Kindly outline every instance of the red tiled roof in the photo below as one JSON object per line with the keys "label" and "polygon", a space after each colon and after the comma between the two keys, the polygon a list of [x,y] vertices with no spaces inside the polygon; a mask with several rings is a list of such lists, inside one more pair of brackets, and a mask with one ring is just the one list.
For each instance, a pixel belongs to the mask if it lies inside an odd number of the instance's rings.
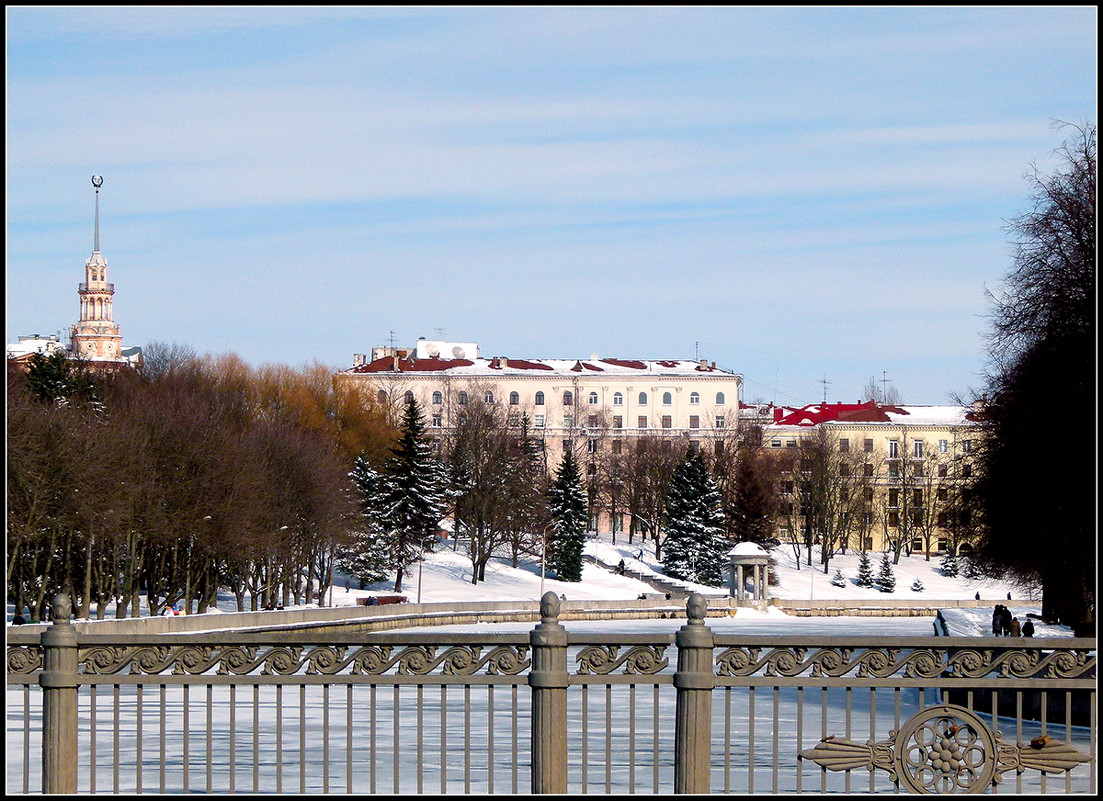
{"label": "red tiled roof", "polygon": [[[427,359],[397,359],[398,372],[438,371],[474,365],[472,361],[465,359],[444,360],[436,358]],[[360,373],[372,373],[394,371],[396,362],[394,358],[387,356],[353,368],[353,372]]]}
{"label": "red tiled roof", "polygon": [[617,366],[628,368],[643,370],[646,369],[646,365],[641,361],[606,358],[600,361]]}
{"label": "red tiled roof", "polygon": [[812,426],[831,421],[859,422],[892,422],[887,413],[906,415],[907,411],[897,406],[881,406],[872,400],[864,403],[852,404],[814,404],[797,409],[777,408],[774,415],[774,423],[782,425]]}

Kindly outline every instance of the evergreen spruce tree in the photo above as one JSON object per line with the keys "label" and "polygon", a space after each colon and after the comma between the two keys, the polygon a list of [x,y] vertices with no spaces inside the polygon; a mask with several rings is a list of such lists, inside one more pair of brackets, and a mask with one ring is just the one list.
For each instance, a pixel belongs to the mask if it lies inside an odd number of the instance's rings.
{"label": "evergreen spruce tree", "polygon": [[856,579],[856,584],[861,587],[872,587],[874,583],[873,571],[870,558],[867,551],[864,548],[861,552],[857,576]]}
{"label": "evergreen spruce tree", "polygon": [[548,490],[549,509],[553,522],[553,534],[549,549],[550,555],[547,564],[556,570],[557,579],[563,581],[582,581],[582,556],[588,519],[587,496],[582,484],[578,468],[569,447]]}
{"label": "evergreen spruce tree", "polygon": [[357,458],[351,475],[358,495],[359,516],[350,540],[338,548],[336,555],[336,566],[362,584],[375,583],[383,580],[394,566],[391,552],[393,541],[381,522],[380,513],[384,506],[385,490],[385,477],[371,467],[364,453]]}
{"label": "evergreen spruce tree", "polygon": [[959,569],[956,557],[952,551],[948,551],[944,557],[941,564],[941,571],[943,576],[952,578],[959,576]]}
{"label": "evergreen spruce tree", "polygon": [[896,582],[891,562],[887,551],[883,555],[879,572],[876,579],[876,585],[879,591],[886,593],[894,592]]}
{"label": "evergreen spruce tree", "polygon": [[380,514],[381,522],[391,543],[392,564],[396,572],[395,592],[401,592],[403,574],[410,565],[422,557],[423,553],[432,547],[430,540],[446,510],[446,488],[444,471],[433,455],[430,444],[425,436],[425,428],[419,406],[411,397],[405,407],[400,438],[384,468],[385,477]]}
{"label": "evergreen spruce tree", "polygon": [[844,577],[841,571],[841,569],[837,569],[836,573],[832,578],[830,583],[834,586],[839,587],[845,587],[846,582]]}
{"label": "evergreen spruce tree", "polygon": [[915,592],[923,592],[925,588],[920,579],[917,576],[916,578],[911,586],[911,590]]}
{"label": "evergreen spruce tree", "polygon": [[724,520],[720,494],[699,453],[689,453],[675,471],[667,494],[666,529],[667,533],[663,551],[663,571],[674,577],[710,586],[722,586],[725,558],[729,543],[725,537]]}

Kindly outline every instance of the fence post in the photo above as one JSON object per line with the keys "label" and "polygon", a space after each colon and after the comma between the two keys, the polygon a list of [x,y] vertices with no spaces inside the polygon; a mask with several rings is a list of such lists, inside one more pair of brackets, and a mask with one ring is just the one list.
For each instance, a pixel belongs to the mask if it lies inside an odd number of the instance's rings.
{"label": "fence post", "polygon": [[702,594],[694,593],[687,601],[687,623],[676,634],[678,662],[673,682],[677,692],[676,712],[674,793],[705,794],[710,793],[712,691],[715,685],[713,665],[714,634],[704,623],[708,602]]}
{"label": "fence post", "polygon": [[53,598],[52,623],[42,635],[43,669],[38,680],[42,689],[43,719],[42,748],[43,794],[75,794],[77,790],[77,715],[78,657],[76,631],[69,619],[72,609],[70,598],[66,593],[60,593]]}
{"label": "fence post", "polygon": [[532,659],[529,679],[532,707],[531,740],[531,791],[535,794],[562,794],[566,792],[567,756],[566,708],[568,679],[567,668],[567,632],[559,622],[560,600],[553,591],[544,593],[540,603],[541,622],[530,633]]}

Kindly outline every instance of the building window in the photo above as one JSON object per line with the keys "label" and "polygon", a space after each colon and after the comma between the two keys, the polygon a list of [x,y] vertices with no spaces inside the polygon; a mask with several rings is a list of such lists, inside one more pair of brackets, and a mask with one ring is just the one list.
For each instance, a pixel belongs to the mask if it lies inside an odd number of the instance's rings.
{"label": "building window", "polygon": [[457,401],[459,405],[466,405],[468,401],[468,396],[466,391],[460,391],[457,396]]}
{"label": "building window", "polygon": [[888,525],[893,528],[898,527],[899,521],[899,517],[898,512],[893,511],[888,513]]}
{"label": "building window", "polygon": [[623,404],[623,396],[621,392],[616,392],[613,396],[613,406],[619,406]]}
{"label": "building window", "polygon": [[485,395],[485,402],[490,405],[494,404],[493,393],[488,391]]}
{"label": "building window", "polygon": [[971,442],[968,440],[962,440],[961,444],[962,448],[962,453],[967,454],[971,453]]}
{"label": "building window", "polygon": [[938,467],[938,478],[946,478],[948,474],[948,467],[944,464],[940,464]]}
{"label": "building window", "polygon": [[433,414],[432,419],[432,427],[442,427],[442,414]]}
{"label": "building window", "polygon": [[872,453],[874,449],[874,440],[868,438],[864,440],[863,448],[864,446],[864,452],[868,453]]}
{"label": "building window", "polygon": [[888,505],[891,507],[899,507],[899,489],[890,489],[889,494],[889,498]]}
{"label": "building window", "polygon": [[574,419],[573,415],[569,414],[565,414],[563,417],[563,424],[564,428],[572,428],[574,424]]}
{"label": "building window", "polygon": [[534,427],[538,429],[543,429],[545,426],[545,416],[542,414],[535,414],[534,417]]}
{"label": "building window", "polygon": [[782,441],[779,439],[772,439],[770,447],[775,448],[782,448]]}
{"label": "building window", "polygon": [[672,429],[672,417],[669,415],[663,415],[661,418],[661,427],[665,429]]}
{"label": "building window", "polygon": [[967,478],[971,477],[971,465],[965,464],[962,468],[962,477]]}
{"label": "building window", "polygon": [[921,506],[923,502],[923,493],[922,489],[914,489],[912,503],[916,506]]}
{"label": "building window", "polygon": [[725,423],[726,419],[724,415],[717,415],[715,419],[715,427],[718,429],[722,429],[725,427]]}
{"label": "building window", "polygon": [[725,405],[725,396],[723,392],[718,392],[716,395],[716,405]]}
{"label": "building window", "polygon": [[669,392],[664,392],[662,397],[662,401],[663,405],[672,405],[672,394]]}
{"label": "building window", "polygon": [[689,429],[700,429],[700,420],[699,416],[695,415],[691,415],[689,418]]}
{"label": "building window", "polygon": [[[945,512],[939,512],[937,518],[937,525],[941,528],[946,528],[948,524],[948,514]],[[944,546],[940,546],[940,550],[944,550]]]}
{"label": "building window", "polygon": [[564,439],[563,442],[563,450],[565,453],[571,450],[572,446],[572,441],[569,439]]}
{"label": "building window", "polygon": [[563,394],[563,406],[573,406],[573,394],[569,391],[565,391]]}
{"label": "building window", "polygon": [[841,463],[839,466],[839,475],[842,477],[846,477],[850,476],[850,465],[846,463]]}
{"label": "building window", "polygon": [[647,429],[647,416],[638,416],[638,423],[637,427],[641,429]]}
{"label": "building window", "polygon": [[622,450],[622,444],[621,440],[614,440],[610,443],[611,445],[611,453],[615,455],[621,454]]}
{"label": "building window", "polygon": [[510,393],[509,398],[509,404],[515,406],[519,405],[519,393],[514,391]]}
{"label": "building window", "polygon": [[442,405],[442,393],[439,391],[434,391],[432,398],[432,403],[435,405]]}
{"label": "building window", "polygon": [[866,488],[864,492],[864,499],[867,504],[872,504],[874,499],[874,490],[871,488]]}
{"label": "building window", "polygon": [[893,459],[899,458],[899,444],[897,440],[888,440],[888,458]]}
{"label": "building window", "polygon": [[869,478],[873,477],[874,474],[873,465],[869,463],[865,463],[863,473],[864,477]]}
{"label": "building window", "polygon": [[689,401],[690,405],[698,405],[700,401],[700,395],[696,392],[692,392],[689,396]]}
{"label": "building window", "polygon": [[545,405],[545,399],[543,391],[538,391],[535,395],[535,399],[534,401],[535,405],[540,406]]}
{"label": "building window", "polygon": [[640,392],[638,396],[638,405],[647,405],[647,396],[646,392]]}
{"label": "building window", "polygon": [[599,402],[599,397],[597,392],[589,392],[589,405],[597,405]]}
{"label": "building window", "polygon": [[937,497],[938,501],[943,502],[948,502],[948,490],[943,488],[937,491]]}
{"label": "building window", "polygon": [[938,442],[938,452],[944,454],[948,452],[948,441],[944,439],[940,439]]}
{"label": "building window", "polygon": [[612,418],[612,427],[615,429],[619,429],[623,428],[623,416],[619,415],[614,415]]}
{"label": "building window", "polygon": [[785,444],[786,448],[797,448],[797,443],[796,439],[786,439]]}
{"label": "building window", "polygon": [[921,440],[916,440],[913,444],[913,448],[914,458],[921,459],[924,457],[924,442]]}
{"label": "building window", "polygon": [[414,393],[411,391],[406,391],[404,398],[406,403],[410,403],[414,401]]}
{"label": "building window", "polygon": [[849,452],[849,438],[839,438],[839,452]]}
{"label": "building window", "polygon": [[[589,453],[594,454],[598,453],[598,440],[594,439],[587,440],[587,449]],[[595,467],[592,464],[591,467]]]}

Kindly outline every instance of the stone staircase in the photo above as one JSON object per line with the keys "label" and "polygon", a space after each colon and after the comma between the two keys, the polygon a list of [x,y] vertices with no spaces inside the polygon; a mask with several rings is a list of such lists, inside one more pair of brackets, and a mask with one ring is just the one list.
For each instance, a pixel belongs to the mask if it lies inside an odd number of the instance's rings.
{"label": "stone staircase", "polygon": [[[646,573],[626,567],[623,575],[640,581],[647,584],[666,597],[672,600],[682,600],[688,598],[694,591],[685,584],[675,579],[649,572]],[[616,566],[604,562],[591,555],[585,554],[583,560],[611,572],[616,572]]]}

